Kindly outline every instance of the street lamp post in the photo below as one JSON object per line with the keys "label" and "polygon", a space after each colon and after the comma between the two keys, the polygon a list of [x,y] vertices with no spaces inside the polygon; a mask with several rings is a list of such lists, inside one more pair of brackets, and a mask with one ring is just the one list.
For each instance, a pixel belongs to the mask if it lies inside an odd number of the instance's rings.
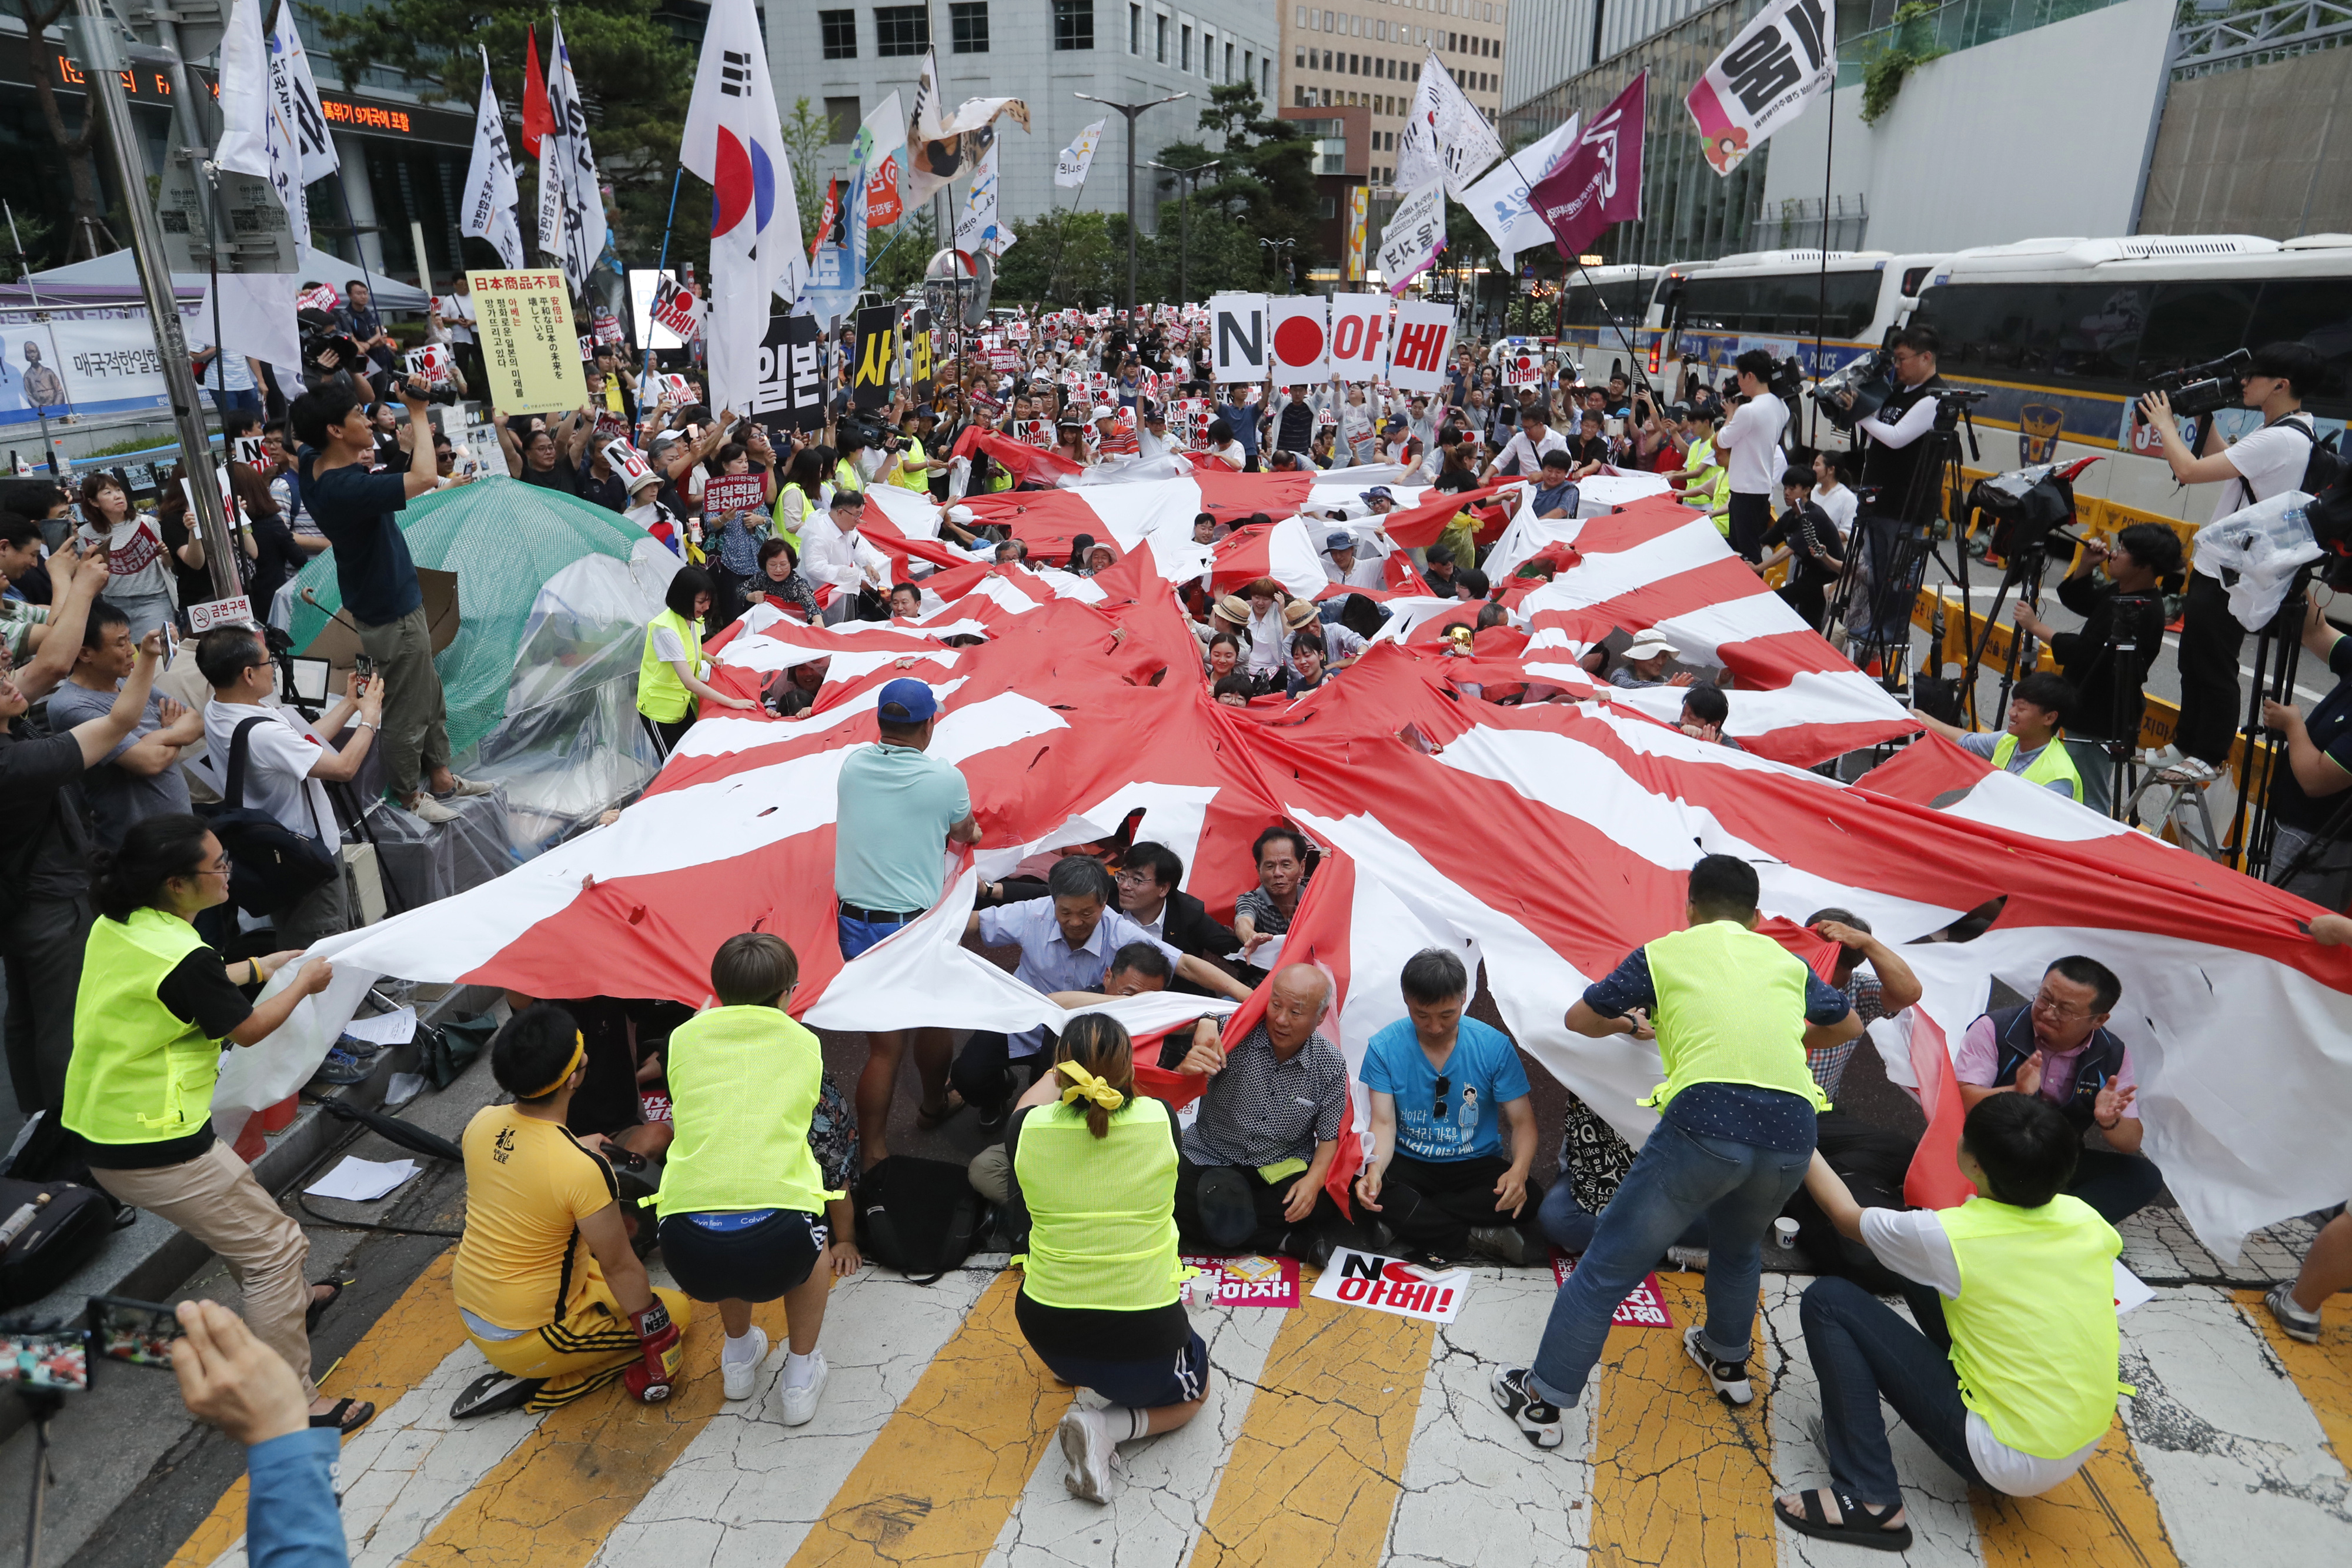
{"label": "street lamp post", "polygon": [[1139,114],[1150,108],[1191,96],[1184,90],[1167,97],[1132,105],[1123,104],[1086,93],[1074,93],[1075,98],[1101,104],[1121,113],[1126,122],[1126,141],[1127,275],[1126,307],[1130,313],[1136,308],[1137,274],[1136,235],[1136,169],[1135,124]]}
{"label": "street lamp post", "polygon": [[1180,303],[1189,303],[1189,201],[1198,179],[1209,171],[1221,166],[1222,160],[1213,160],[1189,169],[1173,167],[1151,161],[1148,166],[1176,175],[1181,183],[1180,229]]}

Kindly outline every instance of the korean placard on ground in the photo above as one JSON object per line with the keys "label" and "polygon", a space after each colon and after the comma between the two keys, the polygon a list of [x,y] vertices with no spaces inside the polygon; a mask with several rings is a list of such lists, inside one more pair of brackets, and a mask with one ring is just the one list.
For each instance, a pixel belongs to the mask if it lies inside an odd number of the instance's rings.
{"label": "korean placard on ground", "polygon": [[548,270],[469,272],[489,401],[507,414],[568,412],[588,403],[570,301],[562,272]]}
{"label": "korean placard on ground", "polygon": [[1338,1248],[1310,1292],[1313,1297],[1424,1321],[1451,1323],[1458,1316],[1472,1276],[1468,1268],[1433,1271],[1402,1260]]}
{"label": "korean placard on ground", "polygon": [[[1674,1327],[1673,1321],[1664,1301],[1655,1274],[1652,1272],[1617,1305],[1612,1319],[1613,1324],[1634,1326]],[[1551,1263],[1557,1285],[1565,1285],[1575,1266],[1574,1259],[1554,1248],[1551,1253]]]}
{"label": "korean placard on ground", "polygon": [[1300,1264],[1294,1258],[1260,1256],[1223,1257],[1185,1255],[1181,1261],[1202,1271],[1186,1283],[1187,1299],[1195,1304],[1291,1309],[1301,1305]]}

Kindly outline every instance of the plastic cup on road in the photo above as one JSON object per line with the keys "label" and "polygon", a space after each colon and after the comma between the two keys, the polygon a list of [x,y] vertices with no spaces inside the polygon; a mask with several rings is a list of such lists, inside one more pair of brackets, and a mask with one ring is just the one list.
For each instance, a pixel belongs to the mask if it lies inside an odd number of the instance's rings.
{"label": "plastic cup on road", "polygon": [[1786,1250],[1795,1248],[1799,1228],[1798,1222],[1792,1218],[1781,1217],[1776,1218],[1773,1223],[1774,1239],[1778,1248]]}

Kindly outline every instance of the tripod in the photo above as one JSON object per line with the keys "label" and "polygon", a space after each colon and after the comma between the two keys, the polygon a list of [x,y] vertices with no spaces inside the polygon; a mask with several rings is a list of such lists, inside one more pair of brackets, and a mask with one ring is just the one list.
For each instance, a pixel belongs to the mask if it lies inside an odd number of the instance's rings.
{"label": "tripod", "polygon": [[35,1437],[30,1502],[27,1518],[24,1563],[26,1568],[38,1568],[43,1531],[45,1495],[49,1484],[50,1422],[64,1406],[64,1392],[54,1387],[29,1388],[20,1384],[16,1387],[17,1397],[25,1404],[33,1427]]}
{"label": "tripod", "polygon": [[[2307,609],[2311,565],[2298,568],[2271,623],[2257,632],[2247,714],[2239,732],[2245,745],[2244,775],[2227,841],[2242,855],[2242,870],[2259,880],[2266,880],[2277,827],[2268,800],[2272,771],[2283,762],[2284,734],[2265,727],[2262,718],[2264,699],[2291,704],[2303,643],[2303,624]],[[2265,748],[2255,744],[2265,737],[2273,743]]]}
{"label": "tripod", "polygon": [[[1977,700],[1977,680],[2004,604],[2012,589],[2019,589],[2019,601],[2039,612],[2042,599],[2042,581],[2048,561],[2046,532],[2011,557],[1987,612],[1980,633],[1969,640],[1960,688],[1970,725],[1980,723]],[[1995,715],[2005,715],[2010,697],[2023,664],[2031,674],[2027,653],[2033,641],[2022,632],[2013,632],[2002,663]],[[1957,553],[1963,569],[1959,579],[1964,602],[1969,595],[1964,573],[1969,553],[1963,549]],[[1974,612],[1969,608],[1963,615],[1964,628]]]}
{"label": "tripod", "polygon": [[[1930,559],[1942,559],[1936,541],[1948,530],[1951,509],[1958,505],[1965,481],[1959,433],[1966,427],[1969,458],[1979,455],[1966,397],[1941,397],[1934,428],[1921,440],[1931,444],[1911,471],[1910,482],[1895,515],[1858,517],[1854,528],[1872,560],[1872,578],[1866,603],[1867,631],[1853,639],[1848,657],[1866,669],[1874,660],[1881,663],[1883,685],[1893,693],[1909,685],[1910,617]],[[1859,575],[1851,572],[1841,587],[1839,614],[1851,629],[1853,602],[1859,590]],[[1969,594],[1964,551],[1959,569],[1946,568],[1961,588],[1964,607]]]}

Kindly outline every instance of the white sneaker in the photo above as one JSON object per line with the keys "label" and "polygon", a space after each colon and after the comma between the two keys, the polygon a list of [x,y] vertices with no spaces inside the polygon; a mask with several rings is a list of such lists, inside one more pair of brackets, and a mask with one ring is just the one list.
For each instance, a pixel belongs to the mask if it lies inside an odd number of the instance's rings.
{"label": "white sneaker", "polygon": [[420,790],[416,796],[403,805],[405,810],[429,825],[443,825],[458,820],[458,813],[438,800],[428,792]]}
{"label": "white sneaker", "polygon": [[749,1354],[740,1360],[730,1357],[726,1352],[726,1342],[722,1339],[720,1360],[724,1397],[730,1401],[740,1401],[751,1398],[755,1391],[757,1374],[769,1348],[769,1342],[763,1329],[753,1326],[747,1336],[750,1346]]}
{"label": "white sneaker", "polygon": [[1688,1354],[1706,1373],[1714,1392],[1728,1406],[1744,1406],[1754,1401],[1753,1390],[1747,1375],[1745,1361],[1731,1363],[1720,1361],[1700,1344],[1701,1327],[1695,1325],[1686,1331],[1684,1342]]}
{"label": "white sneaker", "polygon": [[779,1374],[777,1391],[782,1407],[782,1424],[790,1427],[806,1424],[814,1418],[821,1393],[829,1376],[829,1369],[823,1352],[820,1348],[812,1354],[815,1367],[814,1376],[804,1385],[793,1386],[783,1381],[790,1369]]}
{"label": "white sneaker", "polygon": [[1123,1470],[1107,1411],[1074,1405],[1059,1424],[1059,1441],[1069,1468],[1065,1485],[1073,1495],[1096,1503],[1108,1503],[1117,1495]]}

